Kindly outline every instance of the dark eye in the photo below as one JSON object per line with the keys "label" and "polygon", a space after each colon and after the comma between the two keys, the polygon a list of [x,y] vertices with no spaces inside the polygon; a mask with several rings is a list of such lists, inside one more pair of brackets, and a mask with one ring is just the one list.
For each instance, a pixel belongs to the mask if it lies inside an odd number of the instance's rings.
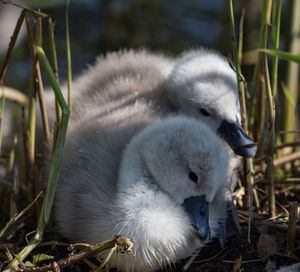
{"label": "dark eye", "polygon": [[190,171],[189,174],[189,179],[195,183],[197,183],[198,179],[198,177],[194,172]]}
{"label": "dark eye", "polygon": [[205,116],[210,116],[210,115],[205,109],[201,108],[200,107],[200,112]]}

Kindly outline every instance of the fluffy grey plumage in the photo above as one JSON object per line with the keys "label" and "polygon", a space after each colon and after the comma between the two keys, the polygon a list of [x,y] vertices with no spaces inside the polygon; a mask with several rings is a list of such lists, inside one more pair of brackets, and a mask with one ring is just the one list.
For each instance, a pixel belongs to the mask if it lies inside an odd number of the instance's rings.
{"label": "fluffy grey plumage", "polygon": [[[219,198],[215,201],[216,194],[222,191],[227,172],[227,153],[220,139],[205,125],[191,118],[175,117],[158,122],[155,116],[149,109],[149,105],[137,102],[134,107],[128,107],[117,111],[108,118],[96,118],[79,124],[71,129],[67,141],[56,200],[56,218],[61,233],[74,241],[94,243],[109,239],[115,234],[121,234],[131,239],[134,244],[135,256],[117,254],[111,259],[110,266],[126,271],[151,271],[167,265],[189,255],[201,245],[193,228],[193,222],[182,206],[184,200],[192,196],[205,195],[209,206],[209,223],[212,238],[216,236],[225,211],[224,199]],[[191,170],[199,177],[196,184],[188,178]],[[154,125],[146,126],[154,121]]]}
{"label": "fluffy grey plumage", "polygon": [[[74,83],[73,124],[84,116],[105,116],[119,108],[134,104],[136,100],[141,99],[146,103],[155,105],[158,114],[163,115],[178,112],[188,116],[192,116],[205,123],[217,132],[222,122],[237,123],[240,127],[240,111],[235,71],[231,69],[226,59],[214,51],[202,49],[194,49],[184,53],[176,60],[172,59],[160,54],[151,53],[145,50],[133,51],[122,51],[109,54],[105,57],[99,57],[94,65],[88,68]],[[228,201],[230,202],[237,179],[235,170],[239,164],[239,160],[227,145],[230,156],[228,169],[229,175],[226,184],[228,189],[226,193]],[[209,115],[203,114],[204,109]]]}
{"label": "fluffy grey plumage", "polygon": [[[108,239],[119,233],[130,238],[134,244],[136,256],[116,255],[111,261],[110,265],[125,270],[152,270],[167,265],[191,254],[195,248],[201,246],[194,231],[191,219],[182,206],[185,199],[199,194],[204,195],[209,203],[209,224],[212,238],[218,235],[220,226],[225,220],[226,207],[225,202],[227,191],[223,184],[227,176],[227,153],[220,139],[205,125],[195,120],[179,117],[162,121],[160,120],[173,111],[172,106],[167,100],[164,84],[172,66],[172,61],[160,55],[149,54],[144,51],[135,52],[131,51],[126,53],[114,53],[100,59],[80,77],[74,83],[74,95],[72,116],[69,127],[56,199],[55,214],[60,232],[74,241],[91,242],[95,243]],[[191,167],[200,179],[197,185],[187,178]]]}
{"label": "fluffy grey plumage", "polygon": [[[232,166],[227,166],[227,155],[222,144],[217,136],[201,122],[180,117],[178,121],[166,121],[146,129],[146,127],[179,110],[187,115],[194,115],[180,107],[174,102],[175,95],[167,96],[166,83],[176,62],[161,55],[142,50],[112,53],[103,58],[98,58],[95,65],[89,68],[74,82],[73,110],[65,150],[57,195],[56,216],[61,233],[75,241],[97,242],[109,239],[116,233],[120,233],[132,239],[136,249],[136,257],[128,256],[113,257],[111,265],[130,270],[151,270],[168,264],[188,255],[200,244],[196,242],[190,218],[184,211],[181,205],[185,197],[193,195],[197,192],[205,195],[210,203],[209,220],[212,238],[225,230],[219,229],[226,216],[226,200],[231,199],[231,189],[232,181],[228,177],[228,168],[232,172]],[[196,188],[191,181],[182,187],[178,187],[184,179],[178,179],[192,165],[198,170],[201,184],[206,182],[207,186]],[[131,196],[132,188],[126,181],[131,180],[148,179],[152,182],[141,182],[134,190],[145,193]],[[142,210],[145,201],[145,207],[153,207],[148,210]],[[174,130],[178,129],[175,135],[169,132]],[[160,224],[154,224],[157,220],[162,220]],[[174,184],[165,186],[171,180]],[[142,142],[145,148],[139,148]],[[157,227],[161,224],[167,228]],[[165,196],[160,199],[159,195]]]}
{"label": "fluffy grey plumage", "polygon": [[[137,99],[142,98],[149,103],[157,105],[157,110],[162,114],[169,113],[171,110],[165,90],[166,79],[170,72],[173,66],[173,60],[161,54],[150,53],[145,50],[136,51],[130,50],[126,51],[112,52],[105,56],[99,56],[94,64],[86,69],[78,78],[74,80],[72,93],[73,101],[72,124],[85,117],[83,116],[103,116],[108,114],[119,108],[134,104]],[[67,92],[66,85],[61,89],[66,96]],[[48,92],[46,100],[50,101],[52,94]],[[54,111],[54,102],[50,111]]]}

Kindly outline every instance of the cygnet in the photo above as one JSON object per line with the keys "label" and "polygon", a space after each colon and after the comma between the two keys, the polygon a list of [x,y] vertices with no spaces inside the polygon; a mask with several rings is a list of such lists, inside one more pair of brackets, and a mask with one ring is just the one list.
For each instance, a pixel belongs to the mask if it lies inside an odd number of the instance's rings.
{"label": "cygnet", "polygon": [[[137,110],[143,102],[148,107],[155,106],[156,115],[166,116],[175,112],[179,112],[185,115],[193,116],[209,125],[212,129],[220,134],[236,152],[242,151],[246,157],[253,153],[255,147],[251,146],[251,141],[243,131],[240,125],[240,113],[238,97],[236,86],[236,76],[225,59],[218,54],[204,49],[197,49],[186,52],[176,61],[163,55],[149,52],[145,50],[131,51],[122,51],[109,54],[105,57],[99,57],[94,65],[90,67],[79,77],[73,83],[73,107],[71,127],[87,118],[93,126],[92,119],[102,118],[110,120],[119,113],[121,109],[134,106]],[[237,160],[229,150],[230,156],[225,194],[228,202],[229,216],[234,226],[227,226],[225,221],[222,229],[239,229],[238,219],[231,195],[236,182],[235,168],[238,164]],[[226,230],[220,238],[221,245],[226,239]],[[145,110],[141,109],[134,118],[144,114]],[[127,123],[124,119],[123,126]],[[239,149],[243,144],[247,145]],[[80,134],[80,130],[75,133]]]}
{"label": "cygnet", "polygon": [[[223,228],[233,228],[230,232],[236,232],[239,228],[239,224],[236,210],[232,202],[232,193],[237,180],[235,169],[239,166],[239,159],[230,151],[231,147],[234,152],[242,156],[249,157],[254,156],[257,147],[245,133],[240,124],[240,110],[237,86],[236,75],[224,57],[214,51],[202,49],[194,49],[183,53],[179,58],[175,60],[161,54],[153,53],[143,50],[133,50],[110,53],[105,57],[98,57],[96,63],[83,73],[74,83],[75,102],[73,108],[73,119],[80,119],[83,111],[88,111],[90,115],[103,115],[108,114],[121,107],[135,103],[138,99],[143,98],[147,103],[156,105],[156,109],[162,114],[167,115],[175,112],[196,118],[207,124],[227,142],[230,147],[228,151],[230,155],[228,180],[226,181],[229,216],[232,224]],[[221,245],[227,237],[220,238]]]}
{"label": "cygnet", "polygon": [[205,49],[194,49],[183,53],[178,59],[167,80],[166,88],[168,93],[168,97],[172,104],[176,106],[177,110],[187,115],[191,115],[207,124],[225,140],[236,154],[245,157],[252,157],[256,154],[257,147],[244,131],[241,126],[239,98],[237,87],[237,83],[236,74],[230,66],[227,59],[213,51]]}
{"label": "cygnet", "polygon": [[149,111],[149,104],[138,101],[134,107],[123,108],[104,118],[96,118],[80,122],[71,127],[66,145],[55,204],[55,216],[60,232],[73,241],[95,243],[110,239],[117,233],[132,239],[135,255],[115,253],[110,260],[109,268],[115,267],[123,271],[151,271],[168,266],[180,259],[189,256],[197,248],[217,235],[226,213],[225,197],[219,193],[224,191],[224,181],[227,177],[228,157],[226,149],[219,137],[204,124],[194,119],[185,117],[171,117],[161,120]]}

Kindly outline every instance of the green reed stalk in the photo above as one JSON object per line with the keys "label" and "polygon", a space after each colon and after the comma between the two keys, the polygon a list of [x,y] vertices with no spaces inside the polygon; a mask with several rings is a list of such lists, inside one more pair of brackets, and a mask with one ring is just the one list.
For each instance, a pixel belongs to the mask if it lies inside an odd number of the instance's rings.
{"label": "green reed stalk", "polygon": [[66,18],[66,39],[67,55],[67,59],[68,77],[67,85],[68,87],[68,105],[71,113],[72,111],[72,97],[71,93],[72,81],[72,76],[71,57],[70,41],[69,34],[69,10],[70,0],[67,0],[66,11],[65,20]]}

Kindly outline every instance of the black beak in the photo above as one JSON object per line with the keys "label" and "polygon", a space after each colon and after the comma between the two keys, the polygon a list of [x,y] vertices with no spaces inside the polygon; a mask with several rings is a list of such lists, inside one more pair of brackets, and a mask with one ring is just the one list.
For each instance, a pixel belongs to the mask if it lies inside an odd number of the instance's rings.
{"label": "black beak", "polygon": [[236,123],[231,123],[225,120],[224,119],[218,129],[218,133],[229,145],[236,154],[241,156],[244,157],[250,158],[255,156],[257,150],[257,146],[248,136],[240,125]]}
{"label": "black beak", "polygon": [[191,216],[194,222],[194,225],[197,232],[201,240],[205,240],[210,237],[210,231],[208,219],[209,219],[209,214],[208,203],[205,199],[205,195],[201,196],[190,197],[190,198],[184,200],[184,204],[183,204],[186,210]]}

